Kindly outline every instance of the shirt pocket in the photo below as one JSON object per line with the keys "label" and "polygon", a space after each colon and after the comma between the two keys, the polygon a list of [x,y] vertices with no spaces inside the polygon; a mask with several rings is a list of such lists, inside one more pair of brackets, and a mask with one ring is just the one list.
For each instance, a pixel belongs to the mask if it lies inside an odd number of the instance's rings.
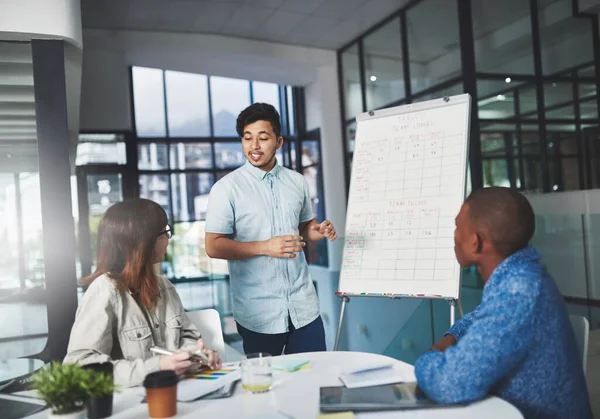
{"label": "shirt pocket", "polygon": [[122,331],[123,339],[122,349],[124,358],[129,359],[135,359],[139,358],[146,359],[153,341],[152,336],[152,332],[149,326],[137,326],[127,328]]}
{"label": "shirt pocket", "polygon": [[181,314],[177,314],[168,318],[165,322],[165,339],[168,347],[179,348],[179,344],[181,336],[182,324],[182,318]]}
{"label": "shirt pocket", "polygon": [[297,234],[300,221],[300,215],[302,208],[303,202],[300,200],[292,202],[288,202],[288,209],[287,214],[288,228],[292,229],[291,234]]}

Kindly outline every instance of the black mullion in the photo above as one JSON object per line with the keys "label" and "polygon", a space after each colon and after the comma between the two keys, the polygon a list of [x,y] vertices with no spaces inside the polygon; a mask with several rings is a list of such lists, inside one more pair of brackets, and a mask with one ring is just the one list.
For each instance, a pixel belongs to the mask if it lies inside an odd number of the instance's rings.
{"label": "black mullion", "polygon": [[581,112],[579,98],[579,88],[578,75],[576,71],[573,74],[574,79],[572,85],[573,101],[576,124],[577,146],[577,158],[578,166],[579,190],[584,189],[584,161],[583,152],[584,148],[582,132],[581,127]]}
{"label": "black mullion", "polygon": [[280,118],[282,126],[282,134],[291,135],[289,128],[289,122],[288,124],[289,114],[287,108],[287,91],[286,86],[278,85],[278,94],[280,113]]}
{"label": "black mullion", "polygon": [[24,236],[22,206],[22,200],[20,182],[20,173],[13,173],[13,180],[15,187],[15,195],[17,238],[18,262],[18,267],[20,290],[23,291],[26,289],[26,271],[24,249]]}
{"label": "black mullion", "polygon": [[536,98],[537,102],[539,142],[542,174],[542,182],[543,192],[550,192],[548,157],[546,143],[546,121],[545,110],[543,70],[542,66],[541,47],[540,32],[538,10],[538,4],[537,0],[530,0],[530,16],[531,20],[532,36],[534,59],[534,66],[536,78]]}
{"label": "black mullion", "polygon": [[212,103],[212,93],[210,80],[210,76],[206,77],[207,86],[208,104],[209,118],[210,138],[214,138],[214,131]]}
{"label": "black mullion", "polygon": [[507,163],[507,173],[511,187],[514,188],[516,187],[516,183],[515,176],[513,151],[512,144],[512,136],[508,133],[504,133],[503,136],[505,147],[505,160]]}
{"label": "black mullion", "polygon": [[554,152],[552,158],[555,164],[554,171],[556,181],[555,185],[559,186],[558,191],[564,190],[564,182],[562,168],[562,158],[567,156],[563,156],[561,151],[562,145],[562,140],[559,134],[553,134],[550,140],[553,144]]}
{"label": "black mullion", "polygon": [[133,199],[139,197],[139,186],[138,163],[139,158],[138,153],[138,146],[133,135],[130,134],[126,136],[125,146],[126,148],[126,164],[123,171],[124,177],[123,182],[124,184],[123,199]]}
{"label": "black mullion", "polygon": [[[518,162],[519,170],[520,189],[524,189],[525,187],[524,167],[523,162],[522,137],[521,123],[517,122],[516,125],[516,130]],[[520,93],[518,88],[516,88],[513,93],[514,101],[514,110],[516,118],[520,118]]]}
{"label": "black mullion", "polygon": [[253,85],[252,81],[248,81],[249,89],[250,104],[253,104],[254,102],[254,98]]}
{"label": "black mullion", "polygon": [[167,142],[170,136],[169,122],[167,104],[167,99],[166,78],[166,73],[164,69],[162,72],[163,95],[163,105],[164,109],[165,125],[165,131],[167,139]]}
{"label": "black mullion", "polygon": [[592,23],[593,43],[594,55],[595,73],[596,93],[597,91],[596,97],[598,113],[600,114],[600,94],[597,92],[600,92],[600,36],[599,19],[597,14],[592,15],[594,16],[590,16]]}
{"label": "black mullion", "polygon": [[461,50],[461,57],[462,79],[465,92],[472,96],[470,120],[469,162],[471,177],[471,184],[473,190],[483,187],[482,156],[478,114],[477,97],[476,66],[474,43],[473,24],[471,5],[471,0],[458,0],[459,37]]}
{"label": "black mullion", "polygon": [[344,85],[343,79],[342,52],[338,51],[336,55],[337,59],[338,88],[340,107],[340,120],[342,131],[343,166],[344,168],[344,183],[346,198],[349,194],[350,171],[348,157],[349,148],[346,127],[346,111]]}
{"label": "black mullion", "polygon": [[84,277],[91,274],[91,269],[93,256],[91,250],[91,241],[89,225],[89,208],[88,183],[87,178],[89,174],[86,167],[78,167],[76,170],[76,174],[78,197],[78,212],[79,216],[78,235],[78,245],[82,275]]}
{"label": "black mullion", "polygon": [[406,12],[404,9],[400,14],[400,33],[402,46],[403,68],[404,75],[405,95],[405,99],[409,104],[412,100],[412,91],[410,71],[410,63],[409,59],[410,55],[408,39],[408,34]]}
{"label": "black mullion", "polygon": [[367,109],[366,94],[365,67],[363,42],[361,38],[358,43],[359,68],[359,73],[361,93],[361,100],[362,112],[366,112]]}

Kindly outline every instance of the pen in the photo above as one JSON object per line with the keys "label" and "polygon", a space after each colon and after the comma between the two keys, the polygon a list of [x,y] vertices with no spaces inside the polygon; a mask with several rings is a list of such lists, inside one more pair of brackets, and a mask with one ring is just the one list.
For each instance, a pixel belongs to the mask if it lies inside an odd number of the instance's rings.
{"label": "pen", "polygon": [[[172,355],[175,353],[164,348],[156,346],[151,346],[150,351],[158,354],[165,355]],[[198,361],[201,361],[207,362],[208,358],[206,354],[204,354],[201,350],[197,349],[189,352],[192,356],[192,358],[198,358],[202,359]]]}

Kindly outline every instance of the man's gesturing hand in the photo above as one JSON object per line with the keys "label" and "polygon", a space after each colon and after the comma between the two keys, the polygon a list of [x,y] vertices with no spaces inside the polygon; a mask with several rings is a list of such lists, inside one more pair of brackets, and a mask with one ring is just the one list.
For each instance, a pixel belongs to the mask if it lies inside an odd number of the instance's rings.
{"label": "man's gesturing hand", "polygon": [[303,248],[306,244],[301,236],[287,235],[285,236],[277,236],[264,242],[264,250],[262,253],[267,256],[278,258],[295,258],[297,253],[301,252]]}

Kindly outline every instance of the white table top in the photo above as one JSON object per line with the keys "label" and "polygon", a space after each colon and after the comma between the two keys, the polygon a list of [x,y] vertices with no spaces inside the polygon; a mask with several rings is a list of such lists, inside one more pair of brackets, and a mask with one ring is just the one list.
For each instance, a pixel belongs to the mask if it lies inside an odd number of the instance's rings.
{"label": "white table top", "polygon": [[[296,359],[308,359],[311,363],[310,369],[290,373],[275,372],[273,389],[269,392],[260,394],[251,394],[238,385],[234,395],[229,398],[199,401],[188,403],[178,403],[178,418],[193,418],[204,417],[245,419],[294,418],[316,418],[319,414],[319,386],[342,386],[338,377],[343,367],[371,364],[379,358],[385,358],[396,363],[395,368],[401,369],[403,374],[413,375],[413,366],[381,355],[356,352],[319,352],[285,356]],[[392,417],[463,419],[473,418],[500,419],[522,418],[520,412],[510,404],[496,397],[490,397],[484,400],[465,407],[445,408],[422,410],[363,413],[357,414],[357,418]],[[140,404],[139,389],[126,389],[115,395],[112,419],[128,418],[148,418],[147,404]],[[35,419],[46,418],[48,413],[45,411],[29,417]]]}

